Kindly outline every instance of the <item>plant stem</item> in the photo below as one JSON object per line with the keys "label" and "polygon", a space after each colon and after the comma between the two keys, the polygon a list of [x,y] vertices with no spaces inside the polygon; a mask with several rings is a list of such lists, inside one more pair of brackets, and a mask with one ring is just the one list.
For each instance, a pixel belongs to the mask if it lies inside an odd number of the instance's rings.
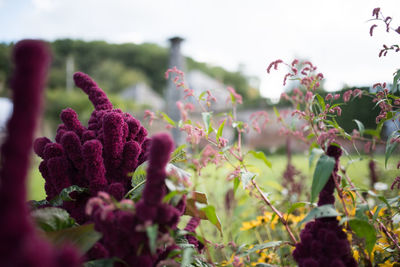
{"label": "plant stem", "polygon": [[[398,242],[393,236],[392,234],[386,227],[379,219],[380,218],[376,218],[377,223],[378,221],[379,226],[385,234],[393,243],[394,244],[398,251],[400,251],[400,246]],[[356,189],[356,188],[352,181],[351,180],[343,170],[342,172],[347,181],[351,186],[351,189],[354,190],[357,195],[363,203],[368,205],[368,203]],[[369,214],[373,217],[373,213],[368,209]]]}
{"label": "plant stem", "polygon": [[259,187],[255,180],[253,178],[252,183],[259,193],[260,194],[264,201],[273,211],[279,218],[282,223],[285,227],[292,241],[292,245],[294,246],[297,242],[297,241],[293,233],[288,224],[287,220],[285,220],[281,212],[278,210],[276,208],[270,201],[266,195],[265,197],[265,195]]}

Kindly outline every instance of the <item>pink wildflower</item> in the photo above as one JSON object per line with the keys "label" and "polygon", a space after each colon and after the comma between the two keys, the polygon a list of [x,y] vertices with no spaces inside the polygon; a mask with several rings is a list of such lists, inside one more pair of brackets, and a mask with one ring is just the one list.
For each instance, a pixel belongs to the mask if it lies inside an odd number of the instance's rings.
{"label": "pink wildflower", "polygon": [[[228,86],[227,89],[230,93],[232,98],[233,96],[234,99],[233,104],[235,104],[235,102],[236,102],[240,104],[244,103],[242,101],[242,96],[236,92],[234,88]],[[232,99],[230,98],[228,98],[227,101],[229,101]]]}
{"label": "pink wildflower", "polygon": [[348,102],[350,99],[352,95],[352,90],[350,90],[346,91],[343,95],[343,98],[344,102]]}
{"label": "pink wildflower", "polygon": [[308,101],[312,100],[313,96],[313,93],[311,91],[307,91],[305,98],[306,101]]}
{"label": "pink wildflower", "polygon": [[149,126],[151,126],[155,118],[155,113],[149,110],[145,110],[144,116],[144,120],[148,120]]}
{"label": "pink wildflower", "polygon": [[272,68],[273,66],[276,71],[278,67],[278,64],[282,63],[283,61],[279,59],[279,60],[274,61],[271,63],[270,64],[267,69],[267,73],[270,73],[271,68]]}
{"label": "pink wildflower", "polygon": [[331,100],[333,98],[332,94],[329,93],[325,98],[326,101]]}

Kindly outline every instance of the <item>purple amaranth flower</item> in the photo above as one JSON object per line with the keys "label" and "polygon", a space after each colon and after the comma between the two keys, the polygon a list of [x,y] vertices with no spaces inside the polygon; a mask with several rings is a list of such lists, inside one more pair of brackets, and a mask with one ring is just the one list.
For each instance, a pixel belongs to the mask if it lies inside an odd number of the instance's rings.
{"label": "purple amaranth flower", "polygon": [[[351,249],[345,233],[335,217],[328,217],[326,218],[319,218],[314,221],[307,223],[304,229],[301,231],[300,236],[301,241],[296,244],[296,248],[293,252],[293,256],[300,267],[319,266],[331,267],[338,266],[349,267],[358,266],[352,255]],[[342,151],[339,147],[330,145],[327,151],[327,155],[335,158],[336,162],[332,174],[327,183],[320,193],[319,196],[318,206],[329,204],[334,204],[335,199],[333,194],[334,194],[335,185],[333,176],[338,172],[339,160]]]}
{"label": "purple amaranth flower", "polygon": [[149,156],[149,164],[147,172],[146,184],[140,201],[135,204],[129,200],[122,200],[117,206],[127,205],[129,209],[119,209],[106,193],[100,192],[98,197],[91,198],[88,203],[86,210],[95,223],[95,229],[103,234],[102,246],[95,251],[100,256],[107,255],[113,257],[118,257],[126,262],[131,266],[154,266],[160,261],[164,259],[172,249],[179,248],[174,244],[157,246],[157,252],[152,255],[146,231],[146,227],[153,225],[158,225],[158,233],[157,240],[166,240],[165,235],[169,235],[170,229],[175,229],[181,215],[183,214],[185,206],[185,198],[175,207],[161,201],[167,192],[165,183],[166,173],[166,166],[173,148],[173,141],[167,134],[158,134],[152,138]]}
{"label": "purple amaranth flower", "polygon": [[[26,266],[37,267],[80,266],[81,260],[77,253],[72,247],[54,248],[36,233],[34,226],[29,217],[29,212],[26,203],[26,183],[30,154],[34,132],[41,109],[42,90],[45,84],[50,58],[47,46],[42,41],[25,40],[16,44],[13,55],[15,69],[11,84],[13,91],[13,99],[14,103],[13,114],[8,124],[8,136],[1,149],[2,167],[0,171],[0,212],[1,216],[0,225],[0,252],[1,266],[10,267],[22,267]],[[43,147],[47,140],[42,140],[35,147]],[[53,159],[55,165],[59,164],[57,154]]]}
{"label": "purple amaranth flower", "polygon": [[79,224],[85,223],[88,219],[84,211],[85,204],[90,197],[96,196],[99,191],[107,192],[119,201],[131,189],[131,179],[128,174],[133,172],[147,157],[147,149],[150,139],[147,138],[147,130],[141,126],[140,122],[129,114],[114,108],[106,95],[88,75],[79,72],[74,75],[75,84],[86,93],[95,108],[89,120],[87,128],[82,125],[75,111],[69,108],[62,111],[60,117],[63,123],[59,125],[54,143],[45,137],[37,139],[34,146],[35,151],[43,160],[40,164],[39,169],[46,182],[45,187],[48,200],[52,199],[68,186],[75,185],[89,189],[89,193],[74,194],[75,201],[65,202],[63,206]]}

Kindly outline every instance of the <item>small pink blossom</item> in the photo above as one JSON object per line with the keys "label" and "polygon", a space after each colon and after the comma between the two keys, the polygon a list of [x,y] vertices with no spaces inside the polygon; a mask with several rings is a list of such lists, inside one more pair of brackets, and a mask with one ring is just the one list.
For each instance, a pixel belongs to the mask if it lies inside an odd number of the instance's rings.
{"label": "small pink blossom", "polygon": [[[234,100],[233,103],[234,105],[236,101],[238,103],[240,104],[244,103],[242,101],[242,96],[236,92],[234,88],[230,87],[227,87],[227,89],[230,93],[232,97],[233,95]],[[231,97],[230,97],[226,100],[228,101],[232,101]]]}
{"label": "small pink blossom", "polygon": [[348,102],[350,99],[352,95],[352,90],[350,90],[346,91],[343,95],[343,98],[344,102]]}
{"label": "small pink blossom", "polygon": [[149,126],[151,126],[156,116],[155,117],[155,113],[149,110],[145,110],[144,116],[144,120],[148,120]]}
{"label": "small pink blossom", "polygon": [[305,96],[305,100],[308,101],[312,100],[313,96],[313,93],[311,91],[307,91],[306,95]]}
{"label": "small pink blossom", "polygon": [[340,98],[340,94],[335,94],[334,96],[334,100],[338,100]]}
{"label": "small pink blossom", "polygon": [[326,101],[328,101],[332,99],[333,98],[332,94],[329,93],[325,98]]}
{"label": "small pink blossom", "polygon": [[270,73],[270,71],[272,67],[276,70],[278,69],[278,65],[281,63],[283,63],[283,61],[279,59],[275,61],[274,61],[271,63],[270,64],[267,69],[267,73]]}

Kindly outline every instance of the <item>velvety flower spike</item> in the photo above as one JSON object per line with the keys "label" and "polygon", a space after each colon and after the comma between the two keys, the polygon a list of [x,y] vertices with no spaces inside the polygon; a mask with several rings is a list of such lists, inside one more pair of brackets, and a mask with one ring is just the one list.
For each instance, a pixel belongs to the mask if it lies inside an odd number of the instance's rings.
{"label": "velvety flower spike", "polygon": [[[358,266],[352,255],[350,245],[346,234],[335,217],[328,217],[326,218],[319,218],[314,221],[307,223],[304,229],[301,231],[300,236],[301,241],[296,244],[296,248],[293,252],[293,256],[300,267],[316,267],[320,266],[329,267],[349,267]],[[335,199],[334,194],[335,184],[332,176],[337,174],[339,163],[339,159],[342,152],[340,148],[336,146],[330,145],[327,151],[327,155],[334,158],[336,162],[331,176],[319,195],[318,206],[329,204],[334,204]]]}
{"label": "velvety flower spike", "polygon": [[[81,266],[80,257],[72,247],[56,248],[41,238],[35,229],[33,223],[30,219],[27,205],[26,186],[27,174],[29,167],[29,160],[33,137],[35,129],[41,109],[42,90],[44,86],[50,61],[50,55],[46,44],[40,41],[24,40],[15,45],[13,56],[15,68],[11,83],[14,104],[12,116],[8,123],[8,136],[1,150],[0,191],[0,212],[1,216],[0,225],[0,252],[1,266],[10,267],[36,267]],[[57,148],[53,149],[49,147],[47,153],[54,153],[53,164],[61,169],[65,167],[60,161]],[[35,149],[39,150],[42,157],[45,152],[44,146],[50,142],[46,138],[36,144]],[[46,169],[46,176],[49,176],[53,169]]]}
{"label": "velvety flower spike", "polygon": [[63,123],[58,128],[54,144],[46,137],[37,139],[34,146],[36,154],[42,158],[39,169],[46,182],[45,187],[48,201],[52,199],[68,186],[75,185],[89,189],[89,193],[83,193],[73,197],[77,201],[65,202],[62,206],[80,223],[85,223],[88,219],[84,211],[87,200],[91,197],[96,196],[99,191],[106,191],[117,200],[121,200],[131,187],[131,180],[128,174],[133,172],[147,157],[147,148],[150,141],[147,137],[147,130],[141,126],[140,122],[129,114],[114,108],[102,89],[86,74],[77,71],[74,76],[75,83],[87,94],[95,109],[90,118],[87,128],[81,124],[75,111],[69,108],[62,111],[60,117]]}

